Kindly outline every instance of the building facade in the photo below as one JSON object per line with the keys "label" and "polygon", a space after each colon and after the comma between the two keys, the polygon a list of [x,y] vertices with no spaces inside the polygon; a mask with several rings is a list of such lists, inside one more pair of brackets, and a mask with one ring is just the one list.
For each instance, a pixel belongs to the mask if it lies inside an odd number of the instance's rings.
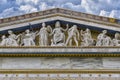
{"label": "building facade", "polygon": [[0,42],[0,76],[1,80],[119,80],[120,78],[120,34],[119,36],[120,28],[120,24],[118,19],[104,17],[88,14],[73,11],[64,9],[56,8],[44,11],[33,13],[17,16],[12,17],[8,18],[0,19],[0,37],[1,35]]}

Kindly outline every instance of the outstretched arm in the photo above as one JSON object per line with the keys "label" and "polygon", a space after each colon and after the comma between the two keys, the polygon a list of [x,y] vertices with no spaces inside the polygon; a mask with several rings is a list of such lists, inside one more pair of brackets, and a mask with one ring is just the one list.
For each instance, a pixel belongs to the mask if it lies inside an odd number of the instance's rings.
{"label": "outstretched arm", "polygon": [[36,37],[37,36],[39,35],[39,31],[37,31],[34,33]]}
{"label": "outstretched arm", "polygon": [[15,39],[17,39],[23,34],[17,34],[19,35],[15,35]]}
{"label": "outstretched arm", "polygon": [[69,26],[67,23],[66,27],[68,28],[64,29],[62,27],[62,30],[66,32],[68,30]]}

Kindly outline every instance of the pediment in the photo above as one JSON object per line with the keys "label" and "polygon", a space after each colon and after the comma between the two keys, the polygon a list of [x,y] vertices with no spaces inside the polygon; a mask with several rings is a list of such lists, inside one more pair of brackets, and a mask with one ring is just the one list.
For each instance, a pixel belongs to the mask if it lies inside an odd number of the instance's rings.
{"label": "pediment", "polygon": [[[47,10],[45,11],[28,14],[23,15],[9,18],[1,19],[0,30],[1,42],[2,40],[2,36],[5,35],[7,39],[8,37],[9,39],[10,34],[8,34],[10,30],[11,31],[16,35],[20,35],[19,34],[24,36],[27,33],[26,30],[30,30],[30,33],[37,33],[42,29],[43,25],[43,23],[45,23],[45,27],[50,26],[49,29],[51,29],[51,32],[47,33],[49,36],[47,40],[47,45],[40,44],[42,39],[40,37],[42,33],[40,33],[38,34],[40,35],[35,34],[34,41],[33,39],[34,45],[26,45],[26,46],[23,44],[30,44],[29,41],[30,39],[25,42],[22,43],[23,38],[19,37],[19,42],[16,43],[18,44],[17,46],[13,45],[14,46],[8,45],[10,46],[4,45],[1,46],[0,52],[10,53],[27,53],[25,52],[34,53],[41,53],[39,54],[45,53],[49,54],[49,50],[54,53],[72,53],[78,54],[87,53],[110,53],[112,49],[115,53],[118,53],[119,51],[119,45],[102,45],[96,46],[99,34],[103,33],[104,30],[108,31],[107,32],[105,36],[107,36],[107,40],[108,39],[112,41],[114,39],[115,33],[118,33],[119,35],[120,30],[120,26],[118,22],[117,21],[116,23],[117,19],[113,19],[104,17],[97,16],[83,13],[75,12],[73,11],[56,8],[56,9]],[[59,24],[60,30],[64,29],[65,30],[66,28],[66,31],[56,33],[62,35],[63,38],[64,35],[64,40],[63,40],[56,42],[54,41],[57,40],[58,40],[61,36],[58,37],[58,39],[54,38],[55,35],[54,30],[56,28],[56,24],[57,22],[61,23]],[[83,31],[83,34],[86,33],[87,29],[89,29],[89,31],[92,41],[92,45],[87,45],[83,44],[85,43],[84,39],[83,41],[84,35],[82,35],[81,31]],[[69,29],[73,30],[74,28],[71,27],[75,26],[77,27],[77,31],[75,30],[72,32],[70,32],[70,35],[72,35],[69,40]],[[79,34],[79,40],[76,40],[78,36],[78,32]],[[56,43],[60,43],[58,42],[62,43],[62,45],[60,44],[56,45]],[[51,50],[56,47],[57,45],[57,47],[54,52],[54,50]],[[69,44],[70,40],[74,41]],[[119,44],[119,40],[117,38],[118,43],[116,44]],[[69,27],[68,28],[67,30],[67,23]],[[114,50],[111,48],[116,47]],[[75,38],[74,36],[73,34],[75,34]],[[42,36],[45,37],[46,35]],[[47,52],[43,51],[46,50]],[[91,40],[88,38],[87,38],[87,39]],[[49,35],[52,34],[51,36]],[[43,42],[44,44],[44,39]],[[68,39],[68,44],[67,42]],[[64,48],[67,47],[66,49]],[[82,47],[83,49],[80,48]],[[7,49],[8,51],[5,50]],[[53,31],[53,35],[52,33]],[[53,46],[52,44],[53,42]],[[106,48],[107,46],[107,50]],[[9,47],[9,51],[8,49]],[[17,52],[16,51],[17,49]],[[56,51],[57,49],[57,52]]]}

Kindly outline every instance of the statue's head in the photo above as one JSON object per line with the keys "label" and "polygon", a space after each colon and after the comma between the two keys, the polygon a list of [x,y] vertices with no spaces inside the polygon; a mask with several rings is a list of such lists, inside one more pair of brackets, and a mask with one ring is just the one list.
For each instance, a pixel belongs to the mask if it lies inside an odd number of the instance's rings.
{"label": "statue's head", "polygon": [[120,36],[119,33],[115,33],[115,37],[117,40]]}
{"label": "statue's head", "polygon": [[58,20],[55,24],[56,29],[58,27],[60,27],[60,22]]}
{"label": "statue's head", "polygon": [[73,25],[73,28],[76,29],[77,29],[77,25]]}
{"label": "statue's head", "polygon": [[31,31],[28,29],[24,32],[29,33]]}
{"label": "statue's head", "polygon": [[87,28],[86,31],[87,32],[89,32],[91,30]]}
{"label": "statue's head", "polygon": [[103,30],[102,33],[106,34],[107,32],[107,30]]}
{"label": "statue's head", "polygon": [[8,30],[8,34],[12,34],[13,32],[14,31]]}
{"label": "statue's head", "polygon": [[42,23],[42,26],[45,27],[47,25],[44,23]]}
{"label": "statue's head", "polygon": [[5,39],[7,37],[4,35],[3,34],[2,39]]}

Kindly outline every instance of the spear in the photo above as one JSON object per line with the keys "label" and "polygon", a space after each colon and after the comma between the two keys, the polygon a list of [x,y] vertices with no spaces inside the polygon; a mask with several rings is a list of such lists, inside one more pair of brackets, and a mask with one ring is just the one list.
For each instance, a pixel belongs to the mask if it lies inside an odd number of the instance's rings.
{"label": "spear", "polygon": [[30,28],[32,31],[33,33],[33,29],[31,23],[29,23]]}

